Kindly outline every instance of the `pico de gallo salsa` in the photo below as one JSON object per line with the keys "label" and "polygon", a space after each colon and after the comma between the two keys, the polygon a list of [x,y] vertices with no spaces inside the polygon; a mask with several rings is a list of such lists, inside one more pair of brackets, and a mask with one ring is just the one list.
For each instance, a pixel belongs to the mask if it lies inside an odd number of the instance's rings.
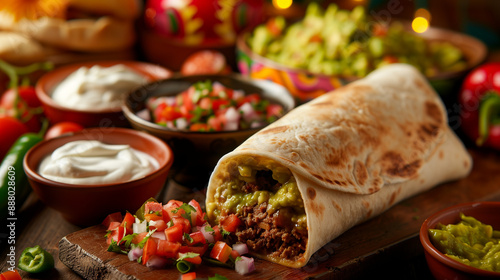
{"label": "pico de gallo salsa", "polygon": [[257,93],[245,94],[244,90],[231,89],[216,81],[205,80],[197,82],[192,85],[186,90],[174,96],[150,97],[146,104],[154,122],[172,129],[206,132],[217,131],[231,131],[263,127],[281,117],[284,113],[283,107],[279,104],[272,103]]}
{"label": "pico de gallo salsa", "polygon": [[174,266],[186,277],[195,276],[195,268],[202,263],[235,269],[240,274],[244,275],[255,270],[254,259],[243,255],[248,253],[248,245],[239,243],[230,245],[224,241],[225,237],[235,230],[241,222],[236,216],[220,225],[211,226],[206,220],[206,214],[196,200],[191,200],[188,204],[177,200],[171,200],[165,204],[150,198],[134,215],[128,212],[124,216],[119,212],[108,215],[102,224],[107,227],[106,241],[108,245],[108,251],[118,253],[127,254],[130,261],[135,261],[152,268],[165,268],[169,266]]}

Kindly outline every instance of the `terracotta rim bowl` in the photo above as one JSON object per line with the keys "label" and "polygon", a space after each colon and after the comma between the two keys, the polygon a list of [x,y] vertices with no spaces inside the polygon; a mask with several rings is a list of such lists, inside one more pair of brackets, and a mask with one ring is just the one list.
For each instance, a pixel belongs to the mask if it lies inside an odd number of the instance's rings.
{"label": "terracotta rim bowl", "polygon": [[203,75],[187,76],[175,75],[170,78],[148,84],[132,92],[128,97],[123,107],[123,111],[133,128],[150,133],[166,141],[173,150],[175,159],[174,166],[176,170],[186,169],[192,172],[188,177],[199,178],[198,182],[203,182],[206,175],[210,173],[221,156],[231,151],[253,134],[262,128],[249,129],[233,131],[201,132],[184,131],[171,129],[140,117],[136,114],[146,108],[145,103],[148,98],[155,96],[171,96],[182,92],[195,82],[209,80],[219,82],[226,86],[231,88],[244,90],[246,94],[253,93],[259,93],[265,98],[282,105],[286,113],[295,107],[295,102],[292,96],[284,87],[266,80],[252,80],[236,74],[228,75]]}
{"label": "terracotta rim bowl", "polygon": [[[92,225],[101,222],[109,213],[128,211],[134,213],[148,198],[157,196],[164,186],[173,161],[173,154],[169,146],[163,141],[149,134],[131,129],[123,128],[90,128],[77,133],[42,141],[29,150],[24,159],[23,165],[29,181],[34,191],[43,203],[60,212],[65,219],[71,223],[82,226]],[[133,148],[151,155],[158,162],[159,167],[144,177],[130,181],[121,183],[90,185],[76,185],[58,182],[43,177],[36,171],[42,159],[49,155],[56,149],[65,144],[77,140],[97,140],[110,144],[128,144]]]}
{"label": "terracotta rim bowl", "polygon": [[425,220],[420,229],[420,240],[424,250],[425,257],[431,272],[436,279],[494,279],[492,278],[500,279],[500,272],[493,272],[469,266],[454,260],[446,256],[437,249],[434,246],[430,240],[428,230],[435,228],[438,223],[445,224],[457,224],[460,220],[460,213],[473,217],[485,224],[492,225],[493,229],[500,230],[500,202],[469,202],[452,206],[444,209],[432,215]]}
{"label": "terracotta rim bowl", "polygon": [[46,73],[40,77],[36,84],[36,93],[42,104],[45,114],[52,124],[63,121],[70,121],[78,123],[85,127],[108,127],[112,126],[123,127],[129,125],[122,111],[121,106],[113,108],[89,111],[64,107],[54,102],[50,96],[54,87],[64,80],[66,77],[81,67],[90,67],[97,65],[108,67],[119,64],[122,64],[143,75],[150,81],[154,81],[170,77],[172,72],[161,66],[145,62],[121,60],[115,60],[111,61],[97,61],[76,63],[60,67]]}

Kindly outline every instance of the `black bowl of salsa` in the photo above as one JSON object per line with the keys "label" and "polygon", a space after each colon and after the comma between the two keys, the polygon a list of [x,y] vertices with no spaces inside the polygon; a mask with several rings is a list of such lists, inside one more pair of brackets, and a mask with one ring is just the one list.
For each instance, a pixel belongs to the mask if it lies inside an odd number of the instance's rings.
{"label": "black bowl of salsa", "polygon": [[133,128],[151,133],[167,142],[174,152],[173,179],[182,185],[194,188],[204,188],[208,181],[209,176],[220,157],[231,151],[256,132],[282,116],[295,107],[295,101],[291,94],[282,86],[266,80],[255,80],[234,73],[227,75],[197,75],[189,76],[175,75],[169,78],[150,83],[131,92],[123,106],[123,112]]}

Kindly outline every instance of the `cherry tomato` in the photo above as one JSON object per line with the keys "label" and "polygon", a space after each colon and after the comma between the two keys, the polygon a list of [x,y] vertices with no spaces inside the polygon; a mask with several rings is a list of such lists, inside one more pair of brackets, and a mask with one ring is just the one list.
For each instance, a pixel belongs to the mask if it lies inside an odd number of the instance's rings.
{"label": "cherry tomato", "polygon": [[8,116],[0,116],[0,130],[2,133],[2,137],[0,137],[0,160],[3,159],[6,154],[14,142],[23,134],[29,132],[28,128],[20,121],[12,117]]}
{"label": "cherry tomato", "polygon": [[210,50],[202,50],[204,51],[199,51],[192,54],[186,59],[181,67],[181,73],[184,75],[209,74],[226,74],[230,72],[230,69],[223,54],[219,52]]}
{"label": "cherry tomato", "polygon": [[[18,89],[19,95],[21,99],[25,101],[28,106],[32,108],[36,108],[41,106],[41,103],[36,94],[35,88],[31,86],[19,86]],[[7,89],[2,96],[0,103],[0,106],[7,108],[12,108],[15,99],[16,93],[13,89]]]}
{"label": "cherry tomato", "polygon": [[73,122],[59,122],[50,127],[47,131],[44,137],[45,139],[49,139],[54,138],[67,133],[80,131],[84,129],[85,128],[81,125]]}

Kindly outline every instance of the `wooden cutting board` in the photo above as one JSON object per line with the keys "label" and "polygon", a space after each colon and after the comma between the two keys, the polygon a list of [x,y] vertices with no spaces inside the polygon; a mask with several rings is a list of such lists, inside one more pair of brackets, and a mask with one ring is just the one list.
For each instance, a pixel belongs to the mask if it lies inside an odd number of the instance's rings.
{"label": "wooden cutting board", "polygon": [[[219,274],[232,279],[313,279],[349,278],[392,259],[404,260],[412,258],[422,253],[418,237],[420,226],[427,217],[438,210],[458,203],[485,200],[500,200],[500,155],[494,152],[482,151],[470,151],[474,161],[474,166],[470,175],[465,179],[440,185],[424,193],[401,202],[382,214],[351,229],[326,245],[316,253],[306,267],[298,269],[289,268],[262,260],[256,259],[256,272],[243,277],[232,270],[226,268],[203,266],[196,268],[197,276],[205,278]],[[86,279],[138,279],[142,280],[179,279],[179,273],[175,267],[158,270],[152,270],[135,262],[129,261],[127,256],[106,251],[105,228],[99,225],[75,232],[64,237],[59,242],[59,258],[68,267]]]}

